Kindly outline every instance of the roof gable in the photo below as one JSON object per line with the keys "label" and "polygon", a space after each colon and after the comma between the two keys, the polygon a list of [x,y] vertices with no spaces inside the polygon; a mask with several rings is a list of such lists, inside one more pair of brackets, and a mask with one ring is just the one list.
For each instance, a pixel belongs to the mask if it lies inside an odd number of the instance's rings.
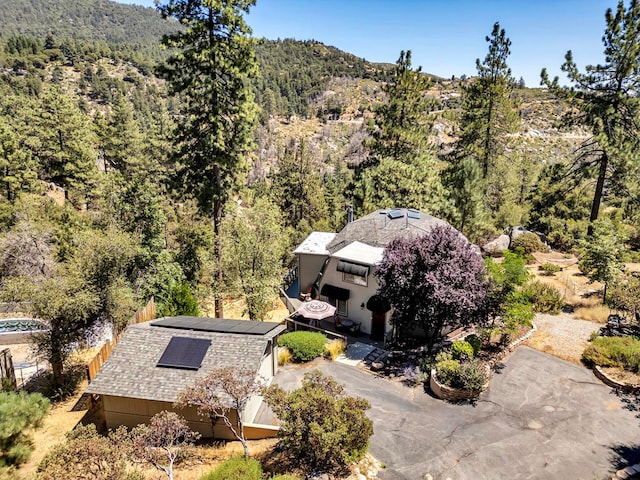
{"label": "roof gable", "polygon": [[[168,402],[175,402],[178,394],[198,378],[205,376],[214,368],[227,367],[242,367],[254,369],[257,373],[269,341],[268,337],[256,335],[230,334],[200,331],[186,331],[182,329],[152,327],[148,322],[129,326],[113,351],[87,389],[87,393],[135,398]],[[210,340],[211,344],[203,357],[201,367],[197,370],[188,370],[177,368],[157,367],[158,363],[170,341],[174,336]]]}

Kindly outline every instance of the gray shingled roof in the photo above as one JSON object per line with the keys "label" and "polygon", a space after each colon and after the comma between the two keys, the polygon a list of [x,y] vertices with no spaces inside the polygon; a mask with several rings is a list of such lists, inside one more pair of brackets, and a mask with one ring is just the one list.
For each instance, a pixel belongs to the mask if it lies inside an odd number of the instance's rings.
{"label": "gray shingled roof", "polygon": [[[126,397],[169,402],[175,402],[178,394],[198,378],[204,376],[213,368],[226,367],[244,367],[254,369],[258,372],[270,336],[234,334],[200,331],[187,331],[182,329],[154,327],[147,322],[129,326],[114,350],[86,390],[87,393]],[[156,366],[172,336],[211,339],[211,344],[198,371],[192,370],[160,367]]]}
{"label": "gray shingled roof", "polygon": [[387,215],[388,210],[378,210],[347,224],[326,247],[329,252],[333,253],[355,241],[376,247],[384,248],[395,238],[399,237],[420,236],[426,234],[436,225],[451,226],[447,222],[419,211],[419,218],[407,218],[408,209],[402,209],[394,209],[403,214],[398,218],[392,219]]}

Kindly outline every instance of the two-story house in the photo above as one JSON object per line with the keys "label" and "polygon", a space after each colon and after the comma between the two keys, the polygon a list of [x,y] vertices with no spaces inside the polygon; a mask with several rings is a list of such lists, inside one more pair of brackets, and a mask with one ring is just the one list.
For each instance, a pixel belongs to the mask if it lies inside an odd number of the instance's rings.
{"label": "two-story house", "polygon": [[434,225],[448,225],[447,222],[413,209],[397,208],[399,209],[379,210],[347,224],[340,233],[313,232],[300,244],[294,252],[298,258],[300,291],[310,293],[312,297],[327,301],[336,306],[339,315],[361,323],[361,332],[368,333],[375,339],[382,339],[391,328],[389,320],[390,310],[388,303],[376,295],[378,283],[374,274],[376,266],[381,260],[385,248],[394,238],[425,235]]}

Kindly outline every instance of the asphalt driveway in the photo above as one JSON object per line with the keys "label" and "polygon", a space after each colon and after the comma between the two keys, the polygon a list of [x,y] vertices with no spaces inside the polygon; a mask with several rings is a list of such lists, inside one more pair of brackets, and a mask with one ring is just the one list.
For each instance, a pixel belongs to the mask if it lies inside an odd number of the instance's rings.
{"label": "asphalt driveway", "polygon": [[317,361],[311,367],[290,366],[281,369],[274,380],[285,389],[295,388],[306,371],[315,367],[346,385],[348,393],[369,399],[372,407],[368,414],[374,423],[374,435],[371,440],[370,452],[387,466],[378,476],[383,479],[416,480],[431,474],[434,479],[470,480],[485,479],[586,479],[599,478],[628,464],[640,462],[640,421],[611,389],[597,380],[589,370],[526,347],[520,347],[504,361],[504,367],[494,375],[489,391],[484,393],[475,405],[467,404],[453,405],[434,398],[420,389],[411,389],[353,367],[335,362]]}

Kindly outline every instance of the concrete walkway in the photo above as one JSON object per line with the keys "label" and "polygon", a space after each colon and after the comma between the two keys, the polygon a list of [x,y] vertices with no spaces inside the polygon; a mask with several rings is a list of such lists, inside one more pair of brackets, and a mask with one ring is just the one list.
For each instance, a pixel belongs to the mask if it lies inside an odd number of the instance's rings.
{"label": "concrete walkway", "polygon": [[526,347],[520,347],[504,361],[503,368],[493,376],[491,387],[475,404],[452,405],[435,398],[419,389],[412,389],[345,364],[317,360],[308,367],[283,367],[274,380],[285,389],[295,388],[306,371],[314,367],[346,384],[348,393],[369,399],[372,407],[368,414],[374,422],[374,435],[371,440],[371,453],[388,466],[378,476],[383,479],[408,480],[424,479],[428,473],[436,480],[450,478],[454,480],[501,479],[580,479],[591,480],[614,472],[621,467],[640,461],[640,421],[609,388],[600,383],[589,370]]}

